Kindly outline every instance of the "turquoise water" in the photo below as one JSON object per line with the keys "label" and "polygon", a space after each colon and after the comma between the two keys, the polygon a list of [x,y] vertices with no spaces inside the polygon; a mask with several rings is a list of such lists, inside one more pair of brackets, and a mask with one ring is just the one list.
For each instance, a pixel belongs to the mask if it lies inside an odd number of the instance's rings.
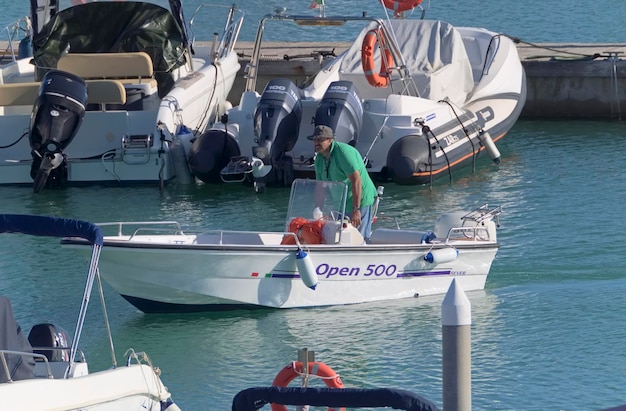
{"label": "turquoise water", "polygon": [[[626,359],[623,348],[626,281],[624,247],[626,190],[624,164],[626,124],[617,122],[520,121],[499,144],[504,161],[497,167],[484,158],[475,171],[454,174],[452,186],[444,181],[431,188],[387,185],[381,208],[384,214],[377,224],[404,227],[429,227],[440,212],[488,203],[504,206],[499,237],[502,246],[493,265],[485,291],[468,293],[472,308],[472,379],[473,405],[475,410],[597,410],[625,403]],[[409,389],[442,405],[440,296],[383,303],[305,310],[279,310],[183,315],[143,315],[105,286],[118,357],[129,347],[146,351],[163,371],[164,379],[183,410],[228,410],[235,393],[248,387],[269,385],[278,371],[295,358],[299,348],[307,347],[339,373],[347,387],[389,386]],[[190,227],[267,229],[283,227],[288,191],[274,188],[261,195],[237,185],[216,186],[198,185],[185,187],[173,185],[160,192],[157,187],[113,188],[74,188],[33,194],[30,189],[0,187],[1,212],[51,214],[96,221],[175,219]],[[81,296],[86,266],[72,250],[61,248],[55,240],[4,235],[0,237],[0,292],[12,296],[19,322],[27,329],[36,322],[52,321],[72,331]],[[87,320],[97,326],[82,336],[93,369],[109,366],[109,357],[97,298]],[[17,263],[17,258],[28,255],[32,259]]]}
{"label": "turquoise water", "polygon": [[[468,293],[472,306],[472,389],[474,410],[597,410],[626,403],[625,307],[626,280],[624,251],[626,180],[624,165],[626,125],[620,122],[520,121],[498,145],[504,159],[500,167],[483,160],[476,169],[454,174],[452,186],[443,181],[432,188],[387,186],[379,225],[428,228],[440,212],[488,203],[504,206],[499,237],[502,246],[493,265],[485,291]],[[269,385],[280,368],[296,358],[297,349],[307,347],[339,373],[347,387],[393,386],[414,391],[442,405],[440,297],[322,309],[181,315],[143,315],[104,285],[119,360],[128,347],[146,351],[163,371],[163,378],[180,407],[187,410],[228,410],[235,393],[248,387]],[[288,195],[286,190],[270,190],[261,196],[239,186],[171,186],[161,193],[156,187],[76,188],[33,194],[30,189],[0,187],[0,212],[60,215],[99,222],[104,221],[175,219],[192,228],[275,229],[283,227]],[[493,10],[488,3],[436,0],[427,16],[444,19],[457,25],[482,26],[533,42],[622,42],[626,8],[620,2],[604,0],[582,3],[568,0],[527,3],[502,0]],[[0,293],[11,296],[19,322],[26,329],[38,322],[51,321],[73,332],[87,268],[81,258],[50,239],[0,235]],[[110,363],[97,297],[86,320],[91,327],[81,338],[92,369],[107,367]],[[241,3],[248,21],[240,39],[252,41],[258,19],[278,4],[305,13],[309,0]],[[4,0],[2,26],[29,12],[25,1],[22,9]],[[364,7],[364,1],[328,1],[329,15]],[[268,33],[278,39],[310,40],[306,32],[289,30]],[[379,13],[375,2],[367,2],[368,13]],[[188,18],[197,2],[185,2]],[[207,34],[216,29],[206,24]]]}
{"label": "turquoise water", "polygon": [[[582,2],[571,0],[532,2],[525,2],[510,0],[501,0],[490,2],[479,2],[447,0],[432,0],[430,9],[427,13],[428,18],[445,20],[455,25],[485,27],[495,31],[518,37],[527,42],[562,42],[566,43],[625,42],[623,24],[626,19],[626,7],[620,0],[599,0],[591,2]],[[188,20],[199,5],[209,3],[229,6],[234,3],[246,13],[246,23],[241,33],[240,40],[253,42],[259,20],[266,14],[271,13],[275,7],[284,7],[292,14],[316,13],[307,9],[311,0],[273,0],[261,2],[249,0],[238,1],[220,0],[207,1],[195,0],[184,0],[185,14]],[[377,0],[326,0],[327,15],[348,14],[359,14],[364,11],[373,16],[383,16],[383,11]],[[276,25],[266,31],[269,40],[297,40],[312,41],[319,40],[319,34],[296,27],[284,27]],[[3,11],[0,21],[0,27],[4,27],[19,18],[30,14],[29,2],[21,1],[18,5],[12,0],[0,0],[0,7]],[[222,21],[203,19],[196,26],[196,32],[199,40],[210,40],[213,32],[221,27]],[[347,40],[352,31],[348,30],[343,38],[336,37],[336,32],[332,31],[332,40]],[[164,0],[155,0],[154,3],[164,5],[168,3]],[[69,0],[61,0],[61,4],[69,4]],[[427,5],[430,0],[424,0],[423,4]]]}

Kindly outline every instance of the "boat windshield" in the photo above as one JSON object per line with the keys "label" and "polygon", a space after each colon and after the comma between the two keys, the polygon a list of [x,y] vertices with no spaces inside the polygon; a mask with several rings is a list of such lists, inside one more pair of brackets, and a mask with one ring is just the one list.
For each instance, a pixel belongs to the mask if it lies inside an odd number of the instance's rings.
{"label": "boat windshield", "polygon": [[303,217],[309,220],[322,217],[334,220],[341,219],[344,214],[347,196],[347,184],[344,182],[324,181],[309,179],[295,179],[292,184],[286,223],[286,231],[289,231],[289,224],[294,218]]}

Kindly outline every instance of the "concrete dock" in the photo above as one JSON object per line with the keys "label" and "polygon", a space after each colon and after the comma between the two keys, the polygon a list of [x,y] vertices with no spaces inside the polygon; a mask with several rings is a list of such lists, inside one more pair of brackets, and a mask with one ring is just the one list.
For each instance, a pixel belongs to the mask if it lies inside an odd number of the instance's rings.
{"label": "concrete dock", "polygon": [[[533,43],[519,42],[517,46],[521,61],[526,72],[528,93],[526,103],[521,115],[523,118],[592,119],[626,120],[626,61],[620,58],[626,55],[626,44],[598,43],[573,44],[553,43]],[[352,43],[342,42],[264,42],[255,90],[261,92],[270,79],[279,77],[288,78],[300,85],[317,72],[329,59],[345,50]],[[249,62],[254,42],[238,42],[236,47],[242,68],[228,98],[235,106],[245,88],[244,68]],[[195,48],[198,55],[203,56],[208,54],[210,43],[199,42]],[[6,50],[7,42],[0,42],[0,50]]]}
{"label": "concrete dock", "polygon": [[[626,60],[619,59],[626,54],[626,44],[591,43],[593,44],[518,43],[518,52],[526,72],[528,89],[527,99],[521,118],[598,119],[606,119],[617,120],[626,119]],[[289,78],[297,84],[301,84],[316,73],[324,64],[330,56],[339,54],[348,47],[351,43],[317,42],[292,42],[288,43],[264,43],[256,90],[261,91],[270,79],[280,77]],[[253,42],[239,42],[236,47],[242,65],[242,69],[228,99],[236,105],[245,86],[244,69],[252,53]]]}

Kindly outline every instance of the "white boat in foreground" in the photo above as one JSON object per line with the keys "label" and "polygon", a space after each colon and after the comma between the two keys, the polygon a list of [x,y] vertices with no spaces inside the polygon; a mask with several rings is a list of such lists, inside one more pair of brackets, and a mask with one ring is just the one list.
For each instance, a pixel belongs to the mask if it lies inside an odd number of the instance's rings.
{"label": "white boat in foreground", "polygon": [[[297,179],[293,183],[285,227],[273,232],[230,231],[224,230],[196,234],[185,233],[176,222],[125,222],[101,223],[101,227],[113,226],[118,234],[104,237],[104,246],[101,258],[101,275],[112,287],[132,304],[144,312],[180,312],[261,307],[288,308],[352,304],[446,293],[453,278],[467,291],[483,289],[493,260],[499,247],[495,236],[501,208],[484,205],[472,211],[458,211],[443,214],[434,225],[434,231],[374,228],[370,241],[366,244],[357,229],[342,220],[347,191],[344,183]],[[323,190],[325,203],[317,213],[318,220],[309,220],[318,196]],[[61,241],[63,245],[86,250],[85,240],[68,238]]]}
{"label": "white boat in foreground", "polygon": [[[7,297],[0,295],[0,408],[10,410],[40,411],[57,410],[133,410],[175,411],[180,409],[172,401],[171,395],[160,379],[161,371],[153,365],[145,353],[128,350],[123,364],[117,364],[112,336],[110,332],[98,269],[98,261],[102,245],[102,233],[99,227],[83,221],[41,216],[0,214],[0,233],[13,233],[53,237],[74,236],[83,238],[91,251],[87,278],[73,338],[59,326],[75,319],[60,318],[61,324],[42,323],[34,325],[26,337],[16,322],[12,305]],[[112,363],[110,368],[95,372],[90,371],[84,354],[79,344],[82,331],[89,332],[84,326],[89,301],[94,283],[98,287],[104,312],[104,320],[109,340],[107,346],[111,349]],[[50,317],[54,317],[54,310],[50,310]]]}
{"label": "white boat in foreground", "polygon": [[[0,67],[0,185],[32,185],[36,192],[44,188],[70,185],[151,183],[160,186],[175,178],[184,183],[193,182],[186,160],[194,136],[203,132],[231,105],[226,100],[240,66],[235,47],[244,14],[233,6],[201,5],[190,19],[197,24],[215,24],[221,13],[226,22],[216,35],[212,49],[206,48],[202,55],[194,53],[193,25],[184,21],[181,0],[170,0],[170,10],[153,3],[130,1],[81,2],[74,6],[59,11],[59,0],[31,0],[31,18],[26,20],[27,32],[12,60]],[[10,35],[9,44],[17,40]]]}

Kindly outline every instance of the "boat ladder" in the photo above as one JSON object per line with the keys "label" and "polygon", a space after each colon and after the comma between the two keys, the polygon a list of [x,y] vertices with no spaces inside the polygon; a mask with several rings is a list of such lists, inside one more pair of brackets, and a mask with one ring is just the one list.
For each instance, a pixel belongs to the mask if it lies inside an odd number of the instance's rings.
{"label": "boat ladder", "polygon": [[144,135],[126,135],[122,137],[122,158],[125,163],[130,164],[146,164],[150,159],[150,151],[153,144],[153,136],[149,133]]}

